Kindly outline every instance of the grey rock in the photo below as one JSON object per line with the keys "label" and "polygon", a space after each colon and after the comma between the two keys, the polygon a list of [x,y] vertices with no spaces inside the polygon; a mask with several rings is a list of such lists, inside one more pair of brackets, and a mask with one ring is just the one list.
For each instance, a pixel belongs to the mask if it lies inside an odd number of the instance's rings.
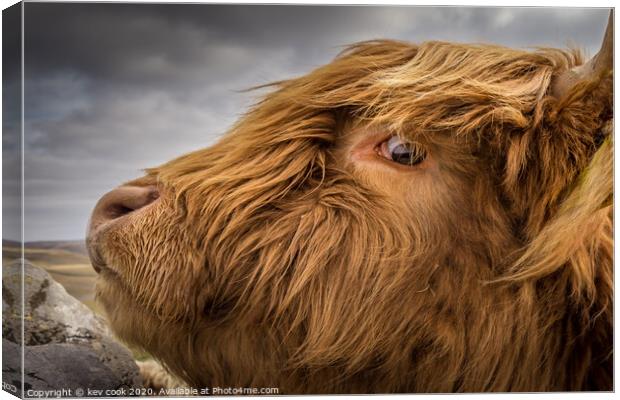
{"label": "grey rock", "polygon": [[24,295],[23,318],[21,318],[22,266],[17,262],[3,268],[3,381],[21,390],[21,328],[23,323],[24,363],[24,386],[26,396],[33,391],[66,390],[54,394],[50,392],[49,397],[67,397],[79,395],[78,387],[88,396],[88,389],[97,390],[140,388],[142,384],[138,368],[130,352],[113,338],[103,319],[95,314],[87,307],[72,296],[44,270],[24,261]]}
{"label": "grey rock", "polygon": [[[94,334],[101,336],[110,336],[110,333],[102,319],[94,314],[88,307],[67,293],[63,286],[58,283],[44,270],[24,261],[24,288],[25,292],[23,313],[24,335],[24,344],[29,345],[38,345],[56,342],[87,340]],[[21,301],[21,264],[17,262],[3,268],[3,314],[13,319],[22,314]],[[21,321],[12,321],[19,325]],[[8,334],[15,333],[12,329]]]}

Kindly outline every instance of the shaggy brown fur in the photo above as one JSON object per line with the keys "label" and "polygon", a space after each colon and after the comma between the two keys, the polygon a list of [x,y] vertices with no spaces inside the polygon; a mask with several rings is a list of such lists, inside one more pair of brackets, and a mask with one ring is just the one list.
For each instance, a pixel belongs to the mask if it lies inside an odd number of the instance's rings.
{"label": "shaggy brown fur", "polygon": [[[342,393],[612,390],[612,146],[611,141],[612,73],[608,70],[576,85],[558,99],[548,91],[555,76],[582,62],[579,53],[548,49],[529,52],[495,46],[429,42],[418,45],[393,41],[372,41],[353,45],[329,64],[299,78],[281,82],[216,144],[152,169],[129,185],[159,185],[161,197],[110,229],[98,245],[110,270],[103,271],[97,292],[118,335],[153,354],[175,374],[195,387],[228,386],[279,387],[281,393]],[[428,158],[417,167],[390,166],[384,161],[365,161],[354,155],[360,145],[386,135],[395,134],[427,151]]]}

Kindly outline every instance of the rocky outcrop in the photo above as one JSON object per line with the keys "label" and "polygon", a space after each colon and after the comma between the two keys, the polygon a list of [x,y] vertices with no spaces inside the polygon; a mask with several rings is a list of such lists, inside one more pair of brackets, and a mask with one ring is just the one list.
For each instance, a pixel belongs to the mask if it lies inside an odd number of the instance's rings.
{"label": "rocky outcrop", "polygon": [[24,394],[28,397],[86,396],[90,393],[104,398],[107,393],[130,395],[129,389],[143,386],[138,368],[130,352],[122,345],[115,341],[101,318],[72,296],[45,271],[25,261],[23,286],[24,290],[23,319],[22,314],[22,268],[19,262],[3,267],[3,384],[5,390],[12,392],[13,387],[21,396],[21,348],[23,327]]}

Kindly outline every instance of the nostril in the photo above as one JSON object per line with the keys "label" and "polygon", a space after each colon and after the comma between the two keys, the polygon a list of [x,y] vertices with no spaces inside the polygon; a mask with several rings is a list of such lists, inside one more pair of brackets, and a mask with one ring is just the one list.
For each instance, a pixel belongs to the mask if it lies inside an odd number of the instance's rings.
{"label": "nostril", "polygon": [[93,217],[98,220],[109,220],[118,218],[133,212],[150,204],[159,197],[159,192],[156,187],[121,186],[103,196],[100,201],[93,214]]}
{"label": "nostril", "polygon": [[113,218],[115,218],[128,214],[133,211],[135,210],[133,208],[127,207],[123,205],[116,205],[112,204],[109,209],[108,211],[108,215]]}

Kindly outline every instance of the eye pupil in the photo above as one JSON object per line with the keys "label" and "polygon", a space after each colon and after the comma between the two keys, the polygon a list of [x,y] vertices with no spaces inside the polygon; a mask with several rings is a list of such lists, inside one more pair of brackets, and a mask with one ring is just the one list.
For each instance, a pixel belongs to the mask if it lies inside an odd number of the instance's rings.
{"label": "eye pupil", "polygon": [[406,147],[401,145],[391,153],[392,159],[394,161],[403,164],[411,164],[412,162],[412,154]]}
{"label": "eye pupil", "polygon": [[414,144],[404,144],[396,135],[388,141],[388,148],[392,161],[405,165],[413,166],[423,162],[426,156],[424,151]]}

